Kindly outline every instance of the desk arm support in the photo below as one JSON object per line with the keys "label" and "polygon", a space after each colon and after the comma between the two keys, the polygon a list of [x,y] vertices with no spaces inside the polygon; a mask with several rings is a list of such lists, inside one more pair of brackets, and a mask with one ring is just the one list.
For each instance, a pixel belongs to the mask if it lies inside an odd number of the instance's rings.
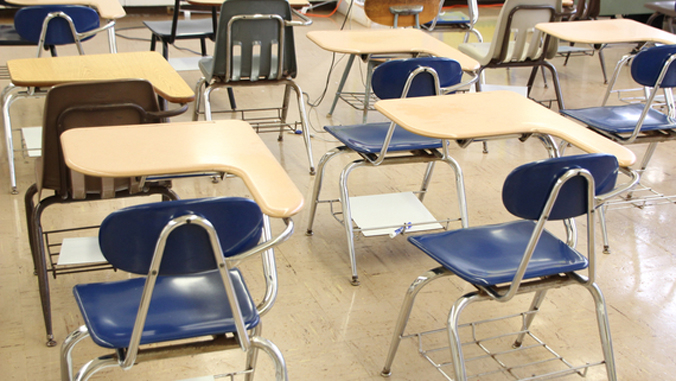
{"label": "desk arm support", "polygon": [[188,104],[186,103],[181,103],[179,107],[175,109],[158,111],[154,112],[146,112],[148,115],[157,118],[165,119],[183,114],[184,113],[188,110]]}
{"label": "desk arm support", "polygon": [[80,34],[80,39],[84,39],[115,27],[116,21],[114,20],[109,20],[107,24],[103,26],[93,30],[81,33]]}
{"label": "desk arm support", "polygon": [[631,189],[636,185],[637,185],[640,179],[640,174],[636,171],[630,168],[620,167],[620,172],[630,177],[628,182],[616,186],[616,188],[609,192],[596,196],[596,200],[597,206],[601,205],[607,201],[607,200]]}
{"label": "desk arm support", "polygon": [[465,73],[467,74],[471,77],[469,81],[460,83],[449,87],[445,87],[440,89],[441,93],[445,95],[456,91],[466,86],[470,86],[474,84],[478,81],[479,77],[478,73],[472,72],[468,72],[470,73]]}
{"label": "desk arm support", "polygon": [[291,21],[285,21],[285,26],[308,26],[312,24],[313,20],[308,17],[295,9],[292,9],[292,13],[296,16],[302,20],[302,21],[293,20]]}

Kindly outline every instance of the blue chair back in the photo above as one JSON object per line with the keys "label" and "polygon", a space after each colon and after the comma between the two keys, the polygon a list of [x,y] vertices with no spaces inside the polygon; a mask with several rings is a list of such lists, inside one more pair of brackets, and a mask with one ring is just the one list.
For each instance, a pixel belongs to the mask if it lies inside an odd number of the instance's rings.
{"label": "blue chair back", "polygon": [[[438,74],[441,87],[449,87],[460,83],[463,73],[460,64],[456,61],[451,59],[438,57],[425,57],[421,58],[416,58],[388,61],[376,67],[373,73],[371,82],[373,90],[377,97],[381,99],[401,98],[405,84],[411,72],[422,66],[433,68]],[[409,90],[408,97],[428,96],[435,95],[435,87],[432,75],[424,73],[414,79]]]}
{"label": "blue chair back", "polygon": [[[216,229],[224,255],[228,257],[241,253],[257,245],[261,236],[263,225],[263,215],[257,204],[250,199],[240,198],[209,198],[205,199],[172,201],[133,206],[113,212],[103,221],[99,233],[99,244],[104,257],[115,267],[128,272],[147,275],[160,233],[171,219],[188,214],[193,214],[206,218]],[[178,275],[195,273],[215,269],[215,261],[209,238],[205,230],[200,226],[188,224],[177,228],[168,238],[160,270],[161,275]]]}
{"label": "blue chair back", "polygon": [[[589,171],[594,178],[596,195],[610,192],[614,188],[619,167],[615,156],[607,154],[586,154],[544,160],[526,164],[519,167],[510,173],[504,183],[502,195],[503,203],[509,212],[521,218],[535,220],[539,218],[557,180],[570,169],[583,168]],[[587,181],[582,177],[578,176],[568,181],[561,189],[550,215],[550,220],[558,220],[576,217],[587,213]]]}
{"label": "blue chair back", "polygon": [[[659,76],[666,62],[672,55],[676,53],[676,45],[664,45],[652,47],[641,51],[633,58],[631,66],[631,74],[633,79],[638,83],[644,86],[655,87]],[[660,87],[664,88],[668,88],[676,86],[676,64],[672,63],[669,68],[664,78]]]}
{"label": "blue chair back", "polygon": [[[19,9],[15,15],[14,22],[15,28],[22,38],[35,43],[39,43],[43,22],[48,15],[53,12],[64,12],[72,19],[78,34],[99,28],[100,22],[98,13],[93,9],[85,6],[67,5],[46,5],[44,6],[32,6]],[[76,43],[68,22],[64,18],[56,17],[49,22],[46,36],[45,45],[63,45]],[[94,36],[91,36],[80,41],[84,41]]]}

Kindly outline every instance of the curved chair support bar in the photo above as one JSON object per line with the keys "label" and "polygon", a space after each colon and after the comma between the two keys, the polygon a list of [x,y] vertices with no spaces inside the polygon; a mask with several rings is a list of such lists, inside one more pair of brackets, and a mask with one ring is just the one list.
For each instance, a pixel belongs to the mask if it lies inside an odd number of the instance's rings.
{"label": "curved chair support bar", "polygon": [[391,343],[385,363],[381,375],[387,377],[391,375],[391,367],[399,345],[403,337],[410,314],[412,310],[415,299],[420,291],[427,285],[433,281],[440,278],[454,275],[451,271],[442,266],[430,270],[419,276],[408,288],[396,323]]}
{"label": "curved chair support bar", "polygon": [[269,249],[276,245],[281,243],[287,240],[294,231],[294,226],[293,222],[291,218],[283,218],[282,220],[286,226],[285,230],[281,232],[278,236],[271,240],[258,245],[240,254],[236,255],[226,258],[226,260],[230,265],[234,265],[246,258],[252,255]]}
{"label": "curved chair support bar", "polygon": [[621,172],[629,177],[629,181],[618,186],[610,192],[605,193],[601,195],[596,195],[596,201],[597,207],[604,203],[609,199],[630,190],[639,183],[640,179],[640,174],[636,170],[629,168],[620,167],[620,172]]}
{"label": "curved chair support bar", "polygon": [[472,72],[470,73],[466,72],[464,73],[470,76],[470,80],[466,82],[460,83],[452,86],[440,88],[441,94],[448,94],[456,91],[464,87],[473,85],[473,84],[477,83],[480,77],[476,72]]}
{"label": "curved chair support bar", "polygon": [[62,344],[61,357],[61,380],[73,380],[72,367],[72,350],[80,341],[90,336],[89,332],[85,324],[66,337]]}
{"label": "curved chair support bar", "polygon": [[293,15],[294,15],[301,19],[303,21],[290,20],[292,21],[285,21],[285,26],[307,26],[312,25],[313,21],[313,20],[308,17],[295,9],[291,9]]}
{"label": "curved chair support bar", "polygon": [[103,26],[93,30],[85,32],[83,32],[79,34],[81,39],[84,39],[95,35],[101,32],[106,31],[110,29],[115,27],[117,21],[113,20],[108,20],[107,24]]}
{"label": "curved chair support bar", "polygon": [[322,156],[318,165],[317,172],[314,183],[312,201],[306,234],[309,236],[313,235],[313,225],[316,214],[317,206],[319,202],[319,196],[323,182],[325,166],[333,158],[341,154],[351,152],[346,146],[340,146],[332,149]]}
{"label": "curved chair support bar", "polygon": [[276,380],[288,380],[288,376],[284,359],[281,352],[275,344],[268,340],[259,336],[251,336],[251,344],[253,348],[259,349],[264,351],[273,361],[275,368],[275,372]]}

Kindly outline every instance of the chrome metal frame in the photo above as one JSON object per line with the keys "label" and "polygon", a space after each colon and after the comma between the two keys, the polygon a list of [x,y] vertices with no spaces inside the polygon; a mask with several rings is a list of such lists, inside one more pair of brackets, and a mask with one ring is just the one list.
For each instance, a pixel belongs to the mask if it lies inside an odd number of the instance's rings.
{"label": "chrome metal frame", "polygon": [[[266,281],[266,291],[262,301],[257,306],[260,315],[265,314],[274,303],[277,292],[277,274],[273,247],[287,240],[293,232],[294,224],[290,218],[283,218],[286,228],[275,237],[272,237],[269,216],[264,216],[263,241],[255,247],[235,256],[225,259],[216,230],[207,219],[193,214],[187,214],[171,219],[160,233],[145,284],[131,339],[128,347],[100,357],[87,363],[73,376],[72,352],[76,344],[90,335],[84,324],[69,335],[62,345],[61,356],[61,380],[86,380],[101,369],[118,366],[126,371],[140,362],[166,358],[172,358],[222,350],[239,348],[247,353],[245,374],[247,380],[252,380],[258,349],[262,350],[270,356],[274,364],[276,380],[288,380],[285,361],[281,353],[274,343],[260,336],[262,322],[250,331],[246,329],[238,302],[229,273],[241,261],[256,255],[262,255],[264,277]],[[226,335],[215,337],[209,342],[200,342],[196,345],[182,342],[178,344],[142,348],[140,342],[155,283],[157,279],[167,239],[173,230],[187,224],[192,224],[202,227],[208,234],[219,273],[220,273],[235,323],[236,329],[232,336]]]}
{"label": "chrome metal frame", "polygon": [[[633,132],[628,135],[613,134],[592,128],[592,130],[612,140],[624,145],[647,143],[648,147],[642,158],[638,169],[622,169],[623,173],[629,177],[628,182],[619,187],[609,195],[603,195],[604,204],[601,208],[600,220],[602,229],[604,245],[604,254],[610,254],[610,248],[606,225],[605,212],[609,209],[621,209],[633,207],[642,209],[648,206],[667,204],[676,204],[676,195],[670,196],[662,193],[642,184],[641,177],[657,147],[657,143],[676,139],[676,130],[662,131],[656,131],[649,134],[641,135],[641,127],[651,105],[656,103],[661,89],[663,94],[664,105],[667,109],[669,118],[676,121],[676,105],[671,87],[663,90],[658,87],[623,90],[614,90],[615,84],[623,67],[629,63],[636,54],[626,54],[617,63],[602,102],[602,106],[606,105],[612,93],[617,93],[622,101],[630,103],[645,102],[646,105]],[[670,66],[676,59],[675,53],[665,63],[657,79],[656,84],[661,84]],[[621,94],[628,91],[642,91],[642,96],[631,98],[623,98]],[[561,149],[565,148],[565,142],[561,142]],[[637,197],[636,193],[641,193]]]}
{"label": "chrome metal frame", "polygon": [[[330,203],[333,210],[333,203],[337,202],[341,204],[341,212],[332,214],[343,224],[345,230],[352,274],[351,283],[359,286],[354,239],[354,234],[363,231],[355,227],[352,221],[349,199],[348,178],[350,174],[354,169],[365,166],[374,166],[394,165],[406,163],[427,163],[427,167],[420,189],[417,193],[420,201],[422,202],[426,193],[432,175],[435,161],[444,161],[454,170],[460,218],[435,221],[446,223],[446,227],[450,221],[460,221],[463,227],[469,227],[463,174],[460,166],[456,160],[451,157],[448,149],[450,142],[443,139],[441,151],[434,149],[417,152],[402,152],[388,156],[388,146],[396,126],[395,122],[391,122],[381,152],[377,155],[359,154],[361,158],[350,163],[342,170],[339,181],[340,196],[339,200],[320,200],[320,194],[326,166],[330,160],[344,153],[352,153],[353,151],[344,146],[337,147],[327,152],[320,160],[314,185],[307,231],[307,235],[313,235],[313,226],[318,204],[323,203]],[[442,94],[437,73],[434,69],[427,67],[419,67],[408,76],[404,89],[402,98],[406,97],[413,79],[421,73],[428,73],[434,77],[437,95]],[[337,218],[337,214],[342,214],[342,219]]]}
{"label": "chrome metal frame", "polygon": [[[465,343],[461,342],[459,334],[459,317],[464,308],[475,302],[492,300],[506,303],[516,295],[535,292],[535,296],[528,311],[524,313],[524,320],[520,331],[501,336],[516,335],[512,348],[520,348],[527,334],[532,337],[529,328],[544,299],[547,290],[575,284],[584,286],[594,298],[596,315],[603,351],[604,361],[575,367],[571,366],[560,374],[580,373],[583,369],[604,363],[609,380],[617,380],[615,362],[612,350],[612,342],[604,296],[594,280],[595,274],[594,216],[599,207],[598,200],[594,195],[594,180],[590,173],[583,169],[570,169],[558,179],[552,190],[534,230],[521,262],[510,285],[486,287],[474,285],[478,290],[463,295],[453,304],[447,320],[447,329],[455,380],[467,380],[462,347]],[[583,176],[587,181],[587,255],[589,262],[587,277],[573,272],[524,281],[523,278],[533,252],[559,192],[565,182],[576,176]],[[381,375],[386,376],[391,375],[392,364],[402,338],[416,337],[430,332],[404,336],[404,332],[417,294],[427,285],[437,279],[455,274],[441,265],[419,276],[408,288],[399,314],[386,360]],[[496,354],[489,352],[489,356],[496,360],[502,368],[516,378],[509,368],[496,359]],[[540,379],[529,374],[527,379]],[[481,346],[478,340],[470,342]],[[437,368],[450,379],[438,366]],[[563,359],[564,364],[570,364]],[[541,377],[553,376],[548,374]]]}

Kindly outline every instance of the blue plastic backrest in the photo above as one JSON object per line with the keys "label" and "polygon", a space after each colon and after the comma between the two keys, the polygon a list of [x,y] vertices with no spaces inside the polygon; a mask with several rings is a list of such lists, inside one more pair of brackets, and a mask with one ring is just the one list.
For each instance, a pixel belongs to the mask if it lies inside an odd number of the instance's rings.
{"label": "blue plastic backrest", "polygon": [[[436,57],[425,57],[421,58],[416,58],[388,61],[376,67],[373,73],[371,82],[373,90],[377,97],[381,99],[385,99],[400,98],[410,73],[419,67],[432,67],[438,74],[441,87],[449,87],[460,83],[463,72],[459,63],[452,59]],[[435,95],[435,90],[433,78],[430,74],[425,73],[417,76],[413,81],[407,97],[428,96]]]}
{"label": "blue plastic backrest", "polygon": [[[38,43],[40,38],[43,21],[50,13],[62,11],[68,15],[73,21],[77,31],[81,33],[96,29],[100,26],[99,14],[93,9],[85,6],[67,5],[46,5],[44,6],[32,6],[19,9],[15,15],[14,22],[15,28],[22,38],[31,42]],[[45,45],[62,45],[75,43],[70,27],[67,21],[59,16],[50,21],[47,31]]]}
{"label": "blue plastic backrest", "polygon": [[[610,192],[614,188],[618,171],[618,163],[615,156],[607,154],[586,154],[544,160],[522,165],[510,173],[505,181],[503,188],[503,203],[509,212],[521,218],[535,220],[539,218],[555,183],[564,173],[573,168],[583,168],[589,171],[594,178],[596,195]],[[550,215],[550,220],[557,220],[576,217],[587,213],[587,182],[583,177],[577,176],[566,182],[562,188]]]}
{"label": "blue plastic backrest", "polygon": [[[633,79],[638,83],[644,86],[654,87],[658,79],[660,73],[666,62],[672,55],[676,53],[676,45],[663,45],[646,49],[639,52],[633,59],[631,66],[631,74]],[[672,63],[669,68],[662,82],[661,87],[667,88],[676,86],[676,64]]]}
{"label": "blue plastic backrest", "polygon": [[[225,256],[229,257],[244,252],[259,243],[263,225],[263,215],[257,204],[251,200],[243,198],[208,198],[204,199],[171,201],[134,206],[113,212],[103,221],[99,233],[99,244],[104,257],[115,267],[135,274],[147,274],[160,232],[171,219],[188,214],[201,216],[209,220],[216,230]],[[169,275],[197,273],[215,268],[214,256],[207,233],[203,228],[194,224],[189,224],[178,228],[169,236],[160,269],[160,274]]]}

